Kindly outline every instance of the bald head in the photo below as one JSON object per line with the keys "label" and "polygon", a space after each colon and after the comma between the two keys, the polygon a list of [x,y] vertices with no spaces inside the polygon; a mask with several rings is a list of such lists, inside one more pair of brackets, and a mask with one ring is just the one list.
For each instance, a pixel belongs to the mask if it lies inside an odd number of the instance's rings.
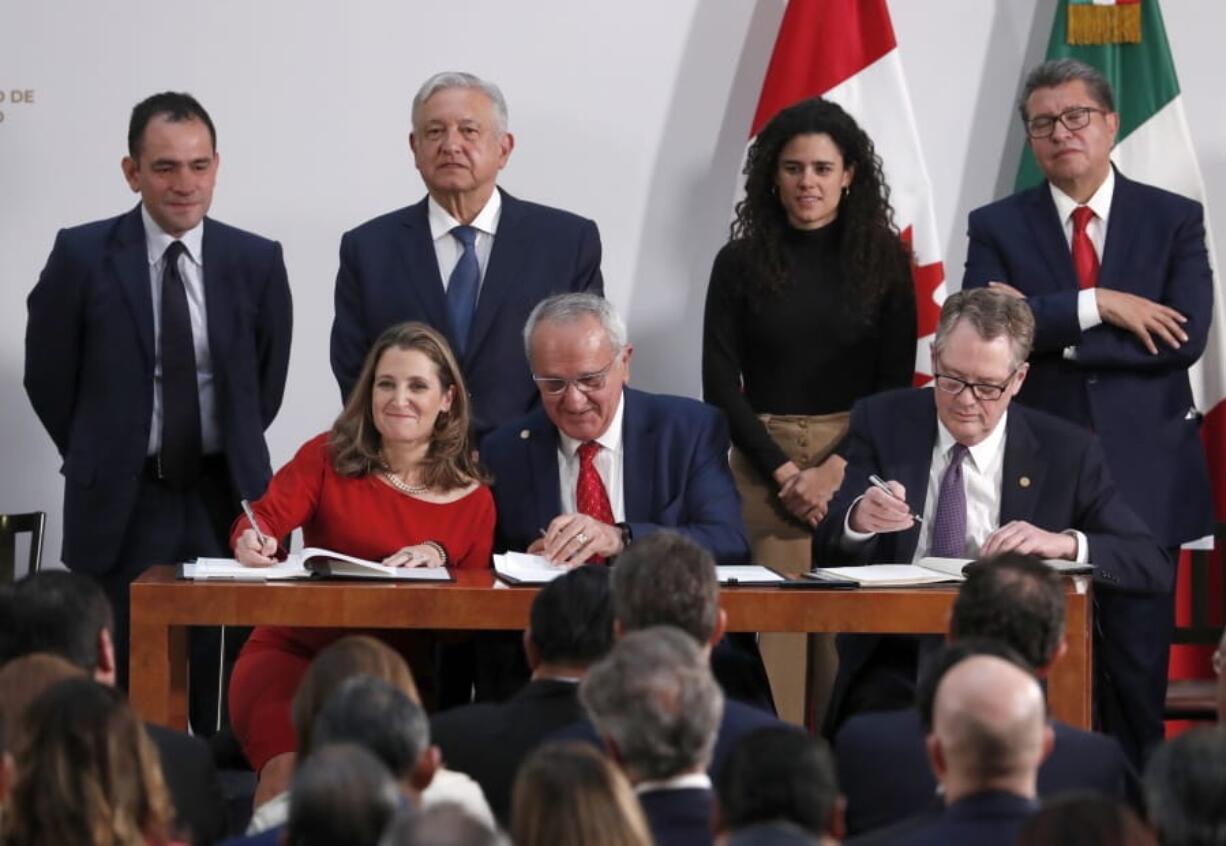
{"label": "bald head", "polygon": [[1010,662],[994,656],[980,655],[965,659],[947,672],[937,688],[933,717],[933,732],[929,740],[934,766],[951,802],[966,794],[988,789],[1005,789],[1032,797],[1038,767],[1050,748],[1050,731],[1046,725],[1044,697],[1035,678]]}

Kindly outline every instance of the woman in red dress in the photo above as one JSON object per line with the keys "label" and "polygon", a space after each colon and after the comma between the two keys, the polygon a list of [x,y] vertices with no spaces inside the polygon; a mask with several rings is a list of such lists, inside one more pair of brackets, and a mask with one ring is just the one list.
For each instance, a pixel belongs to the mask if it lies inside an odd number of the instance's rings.
{"label": "woman in red dress", "polygon": [[[272,565],[278,552],[276,540],[302,527],[304,543],[395,566],[443,566],[486,569],[490,564],[495,514],[493,500],[470,443],[468,397],[458,365],[441,334],[421,323],[405,323],[386,330],[374,344],[345,407],[330,431],[310,439],[272,479],[265,495],[252,506],[264,541],[243,516],[234,523],[231,540],[237,560],[250,567]],[[228,695],[232,725],[247,758],[260,777],[255,804],[285,789],[293,767],[294,734],[290,723],[290,703],[302,675],[316,653],[351,630],[259,626],[246,643],[235,666]],[[430,677],[422,636],[408,631],[376,634],[405,653],[419,680]]]}

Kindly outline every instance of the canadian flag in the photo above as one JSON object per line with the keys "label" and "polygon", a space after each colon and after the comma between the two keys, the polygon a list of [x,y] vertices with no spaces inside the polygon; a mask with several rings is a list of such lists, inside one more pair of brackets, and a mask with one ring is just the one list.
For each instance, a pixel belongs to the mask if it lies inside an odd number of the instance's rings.
{"label": "canadian flag", "polygon": [[914,253],[913,277],[916,289],[918,323],[915,384],[924,384],[931,378],[930,346],[946,291],[945,278],[928,174],[925,166],[900,56],[885,0],[790,0],[781,24],[752,125],[751,141],[778,111],[802,99],[819,96],[836,102],[852,115],[872,139],[882,162],[897,226]]}

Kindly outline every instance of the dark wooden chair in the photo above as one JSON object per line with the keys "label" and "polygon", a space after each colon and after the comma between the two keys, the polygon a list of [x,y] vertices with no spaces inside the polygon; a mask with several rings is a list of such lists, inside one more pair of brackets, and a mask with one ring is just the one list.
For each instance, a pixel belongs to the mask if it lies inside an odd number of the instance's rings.
{"label": "dark wooden chair", "polygon": [[[1218,645],[1223,629],[1222,612],[1226,611],[1226,577],[1220,572],[1222,559],[1226,551],[1226,524],[1217,523],[1215,533],[1216,554],[1209,551],[1195,551],[1191,553],[1190,579],[1191,617],[1186,626],[1176,626],[1173,642],[1178,645]],[[1167,688],[1165,716],[1168,720],[1217,721],[1216,680],[1211,679],[1170,680]],[[1219,595],[1218,609],[1214,607],[1213,599],[1215,592]],[[1218,582],[1216,591],[1214,583],[1215,569]]]}
{"label": "dark wooden chair", "polygon": [[16,535],[29,532],[30,536],[26,573],[36,572],[40,569],[46,518],[44,511],[21,514],[0,515],[0,584],[10,584],[17,579],[16,562]]}

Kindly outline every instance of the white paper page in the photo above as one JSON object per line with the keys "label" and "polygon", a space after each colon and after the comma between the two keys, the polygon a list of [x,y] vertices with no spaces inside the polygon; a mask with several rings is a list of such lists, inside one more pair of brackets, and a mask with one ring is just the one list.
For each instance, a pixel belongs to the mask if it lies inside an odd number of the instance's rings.
{"label": "white paper page", "polygon": [[815,572],[821,573],[837,578],[852,580],[866,586],[882,584],[897,585],[909,585],[944,582],[951,580],[948,575],[908,564],[879,564],[873,565],[826,568],[818,568]]}
{"label": "white paper page", "polygon": [[546,583],[566,572],[569,568],[553,564],[543,556],[516,552],[509,552],[503,555],[497,555],[493,557],[494,568],[497,574],[526,583]]}
{"label": "white paper page", "polygon": [[184,575],[188,578],[195,580],[265,581],[310,578],[310,573],[305,570],[297,556],[291,556],[285,560],[268,567],[247,567],[234,559],[208,558],[198,558],[194,564],[190,563],[184,565]]}
{"label": "white paper page", "polygon": [[787,580],[778,573],[762,565],[717,565],[718,580],[720,584],[747,583],[778,583]]}

